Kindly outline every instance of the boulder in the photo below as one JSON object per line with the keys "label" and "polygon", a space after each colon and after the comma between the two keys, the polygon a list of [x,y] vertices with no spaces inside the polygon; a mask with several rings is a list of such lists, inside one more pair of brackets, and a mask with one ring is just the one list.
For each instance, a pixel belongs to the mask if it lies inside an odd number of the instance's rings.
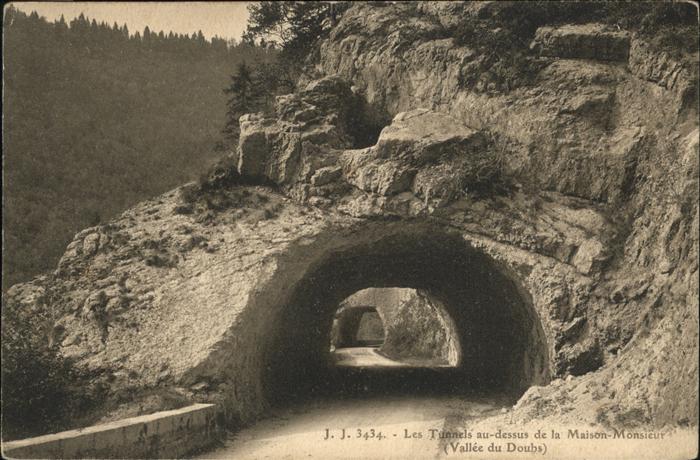
{"label": "boulder", "polygon": [[447,158],[453,155],[464,155],[486,147],[486,138],[483,133],[466,126],[451,116],[422,108],[414,110],[397,114],[390,125],[383,129],[374,148],[377,156],[381,158],[400,157],[420,165],[436,161],[441,158]]}
{"label": "boulder", "polygon": [[327,156],[333,156],[331,150],[352,147],[353,139],[349,133],[353,129],[351,125],[357,118],[358,97],[351,91],[349,85],[339,77],[327,77],[308,84],[306,88],[298,93],[276,97],[275,116],[260,114],[245,114],[240,119],[240,132],[237,169],[240,176],[263,178],[288,188],[303,187],[309,180],[317,168],[328,166]]}
{"label": "boulder", "polygon": [[426,199],[436,197],[442,206],[453,198],[460,189],[464,171],[471,159],[487,149],[487,137],[481,132],[468,127],[448,115],[422,108],[397,114],[390,125],[384,128],[380,134],[376,145],[363,149],[348,150],[342,155],[343,174],[347,182],[364,191],[385,196],[394,195],[411,190],[415,195]]}
{"label": "boulder", "polygon": [[605,249],[604,245],[599,241],[594,239],[590,239],[584,241],[578,249],[572,260],[572,264],[583,274],[590,274],[596,270],[600,269],[600,265],[608,259],[604,253]]}
{"label": "boulder", "polygon": [[267,140],[267,135],[263,117],[255,114],[246,114],[241,117],[239,121],[240,127],[238,166],[238,172],[243,176],[254,177],[258,177],[264,174],[269,156],[269,148]]}
{"label": "boulder", "polygon": [[290,133],[286,132],[275,133],[269,146],[269,158],[266,165],[265,175],[274,182],[279,184],[290,183],[295,179],[300,160],[302,140],[302,136],[298,133],[294,132]]}

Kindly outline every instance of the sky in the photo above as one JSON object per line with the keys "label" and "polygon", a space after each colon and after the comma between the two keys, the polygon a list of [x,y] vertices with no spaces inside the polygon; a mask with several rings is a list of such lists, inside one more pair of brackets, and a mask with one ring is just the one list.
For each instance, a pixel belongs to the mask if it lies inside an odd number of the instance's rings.
{"label": "sky", "polygon": [[131,33],[142,32],[146,25],[153,31],[159,31],[191,34],[200,30],[208,40],[214,35],[224,38],[240,39],[245,28],[248,16],[247,7],[248,2],[150,2],[144,3],[132,2],[25,2],[12,2],[14,7],[28,14],[33,10],[50,21],[58,19],[63,14],[67,22],[83,13],[89,18],[99,22],[104,21],[111,25],[116,21],[120,26],[126,23]]}

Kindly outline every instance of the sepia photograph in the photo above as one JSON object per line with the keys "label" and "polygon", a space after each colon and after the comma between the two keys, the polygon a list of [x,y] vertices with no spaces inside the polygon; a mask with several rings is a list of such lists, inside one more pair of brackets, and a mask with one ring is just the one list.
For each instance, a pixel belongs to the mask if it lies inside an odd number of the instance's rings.
{"label": "sepia photograph", "polygon": [[688,460],[698,458],[700,313],[698,260],[700,232],[699,8],[693,1],[549,1],[9,2],[3,8],[1,439],[3,459],[256,459]]}

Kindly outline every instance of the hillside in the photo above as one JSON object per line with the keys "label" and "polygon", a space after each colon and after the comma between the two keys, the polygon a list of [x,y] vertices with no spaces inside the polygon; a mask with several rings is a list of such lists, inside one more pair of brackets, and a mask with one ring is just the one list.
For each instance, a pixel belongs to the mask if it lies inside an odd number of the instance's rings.
{"label": "hillside", "polygon": [[53,268],[74,233],[84,227],[106,221],[132,204],[199,176],[222,153],[214,151],[224,123],[226,97],[222,91],[238,63],[245,61],[251,65],[268,58],[268,52],[246,45],[228,46],[223,39],[204,40],[201,35],[183,36],[171,34],[130,33],[125,26],[99,24],[82,17],[70,22],[49,23],[35,14],[29,16],[11,7],[5,11],[4,23],[3,214],[3,288]]}

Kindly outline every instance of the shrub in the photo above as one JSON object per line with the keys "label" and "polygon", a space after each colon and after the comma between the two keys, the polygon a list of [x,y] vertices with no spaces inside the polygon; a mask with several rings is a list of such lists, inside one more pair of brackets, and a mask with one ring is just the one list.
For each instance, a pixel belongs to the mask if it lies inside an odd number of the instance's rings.
{"label": "shrub", "polygon": [[48,339],[49,331],[53,326],[48,308],[38,309],[30,313],[20,306],[6,303],[3,307],[2,330],[2,432],[3,440],[33,436],[65,429],[75,415],[81,413],[95,402],[94,390],[83,384],[88,381],[88,376],[60,354],[57,343],[50,344]]}
{"label": "shrub", "polygon": [[[179,205],[174,208],[174,213],[177,214],[185,215],[192,214],[193,210],[191,204],[186,204],[184,205]],[[183,195],[183,199],[185,199],[184,197]],[[182,191],[181,194],[182,196]]]}
{"label": "shrub", "polygon": [[527,85],[533,82],[542,65],[539,61],[530,56],[529,43],[536,29],[536,25],[525,16],[511,15],[498,15],[496,21],[492,18],[486,21],[471,17],[464,19],[459,26],[455,38],[457,44],[469,46],[480,55],[460,74],[460,84],[474,89],[479,92],[494,91],[507,92],[518,87]]}
{"label": "shrub", "polygon": [[192,204],[198,200],[200,189],[199,185],[193,184],[189,184],[182,187],[179,192],[181,198],[184,203],[188,204]]}
{"label": "shrub", "polygon": [[470,195],[478,197],[486,195],[490,195],[507,193],[512,188],[509,180],[504,173],[504,166],[501,158],[489,152],[473,157],[462,165],[459,181],[460,188],[465,195]]}
{"label": "shrub", "polygon": [[179,192],[181,200],[186,204],[175,207],[175,212],[181,214],[190,214],[194,211],[192,205],[204,199],[208,208],[218,210],[224,208],[228,205],[222,201],[221,197],[216,197],[216,192],[223,191],[227,188],[234,185],[243,183],[235,165],[235,159],[231,156],[227,155],[218,161],[205,173],[201,175],[197,183],[183,186]]}
{"label": "shrub", "polygon": [[459,172],[458,185],[464,195],[470,195],[477,198],[488,195],[497,195],[508,194],[515,188],[512,178],[507,171],[507,159],[510,151],[505,139],[493,133],[489,133],[487,142],[488,148],[470,155],[464,159],[458,167]]}
{"label": "shrub", "polygon": [[225,188],[231,186],[241,183],[241,177],[238,173],[237,169],[236,160],[233,156],[227,155],[215,163],[205,174],[200,177],[199,186],[202,191]]}

